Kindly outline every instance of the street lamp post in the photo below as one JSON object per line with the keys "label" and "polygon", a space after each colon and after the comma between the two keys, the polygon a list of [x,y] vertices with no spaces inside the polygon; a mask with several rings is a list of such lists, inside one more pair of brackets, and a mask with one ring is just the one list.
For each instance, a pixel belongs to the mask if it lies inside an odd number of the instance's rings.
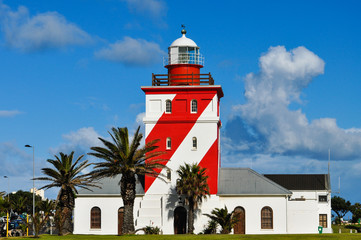
{"label": "street lamp post", "polygon": [[7,190],[8,198],[8,202],[9,200],[9,193],[10,195],[9,190],[9,180],[8,176],[4,176],[4,178],[6,178],[8,182],[8,192]]}
{"label": "street lamp post", "polygon": [[33,221],[33,235],[35,235],[34,221],[35,211],[35,159],[34,157],[35,147],[30,145],[25,145],[25,147],[32,148],[33,150],[33,219],[32,217]]}

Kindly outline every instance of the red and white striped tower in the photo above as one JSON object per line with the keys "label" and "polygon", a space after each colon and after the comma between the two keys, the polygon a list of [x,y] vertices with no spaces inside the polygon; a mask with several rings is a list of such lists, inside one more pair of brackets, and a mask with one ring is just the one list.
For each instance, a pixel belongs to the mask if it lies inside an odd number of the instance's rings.
{"label": "red and white striped tower", "polygon": [[218,175],[220,163],[219,131],[221,124],[219,116],[219,107],[220,99],[223,95],[221,86],[215,85],[211,74],[200,74],[200,70],[203,66],[204,60],[199,51],[199,48],[194,41],[186,37],[186,32],[183,28],[182,36],[174,41],[169,48],[168,55],[165,66],[168,70],[168,74],[153,74],[152,81],[152,86],[142,87],[141,89],[145,92],[146,98],[146,113],[144,118],[146,142],[156,139],[160,139],[159,146],[159,150],[166,152],[164,157],[171,160],[166,164],[172,171],[162,170],[164,174],[168,176],[168,181],[164,182],[157,178],[149,177],[145,177],[145,191],[146,195],[153,194],[170,194],[174,193],[175,186],[177,177],[176,172],[179,167],[185,163],[196,163],[207,169],[207,173],[209,177],[208,183],[210,187],[210,194],[216,194],[218,186]]}

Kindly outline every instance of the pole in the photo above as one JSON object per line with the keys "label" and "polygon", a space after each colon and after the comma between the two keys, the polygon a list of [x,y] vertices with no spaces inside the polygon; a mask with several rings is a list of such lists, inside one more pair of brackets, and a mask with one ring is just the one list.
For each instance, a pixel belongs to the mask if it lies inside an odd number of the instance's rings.
{"label": "pole", "polygon": [[9,225],[9,214],[7,210],[7,222],[6,233],[6,237],[10,236],[8,235]]}
{"label": "pole", "polygon": [[26,232],[26,236],[28,236],[28,232],[29,228],[28,226],[29,220],[29,216],[27,213],[27,225]]}
{"label": "pole", "polygon": [[9,186],[9,178],[7,176],[8,184],[8,202],[10,202],[9,197],[10,197]]}
{"label": "pole", "polygon": [[33,150],[33,214],[32,218],[33,228],[33,235],[35,235],[34,217],[35,215],[35,147],[30,145],[25,145],[25,147],[32,148]]}
{"label": "pole", "polygon": [[35,178],[34,180],[35,176],[35,160],[34,156],[35,148],[36,147],[32,146],[33,150],[33,215],[32,219],[33,223],[33,234],[35,237],[35,228],[34,224],[35,210]]}

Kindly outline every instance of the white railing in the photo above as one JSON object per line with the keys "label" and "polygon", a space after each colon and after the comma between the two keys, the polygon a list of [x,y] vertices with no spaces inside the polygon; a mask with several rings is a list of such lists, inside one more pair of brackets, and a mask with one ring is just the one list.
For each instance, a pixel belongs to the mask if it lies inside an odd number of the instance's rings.
{"label": "white railing", "polygon": [[195,64],[204,66],[204,58],[201,54],[189,53],[180,53],[178,54],[173,54],[163,58],[163,62],[164,66],[174,64]]}

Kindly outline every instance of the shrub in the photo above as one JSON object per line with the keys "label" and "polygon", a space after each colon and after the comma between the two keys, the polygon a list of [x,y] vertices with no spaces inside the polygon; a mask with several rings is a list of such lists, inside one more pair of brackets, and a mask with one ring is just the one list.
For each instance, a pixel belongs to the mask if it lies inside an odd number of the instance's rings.
{"label": "shrub", "polygon": [[148,226],[147,225],[144,229],[145,234],[150,235],[159,235],[160,233],[160,228],[158,227]]}

